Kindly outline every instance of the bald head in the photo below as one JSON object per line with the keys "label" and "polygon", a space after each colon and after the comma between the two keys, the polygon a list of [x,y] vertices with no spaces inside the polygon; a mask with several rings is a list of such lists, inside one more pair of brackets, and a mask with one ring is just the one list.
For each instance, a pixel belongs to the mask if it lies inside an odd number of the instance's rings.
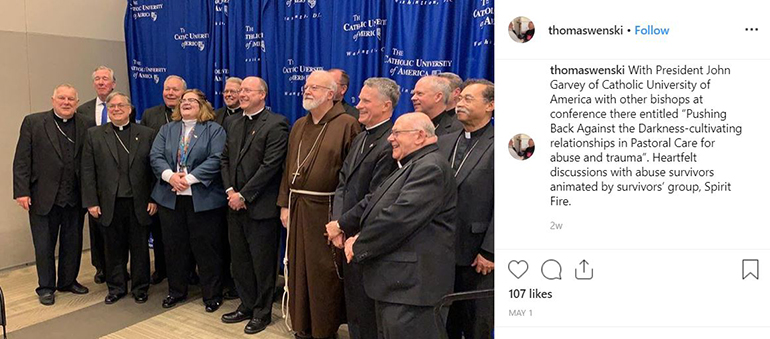
{"label": "bald head", "polygon": [[250,114],[255,113],[264,108],[267,91],[267,86],[263,79],[252,76],[244,79],[241,83],[239,89],[239,97],[240,106],[246,114]]}
{"label": "bald head", "polygon": [[410,154],[422,148],[431,144],[436,143],[435,128],[432,122],[428,116],[422,113],[416,112],[401,115],[395,122],[388,140],[393,148],[392,156],[395,160],[399,161]]}

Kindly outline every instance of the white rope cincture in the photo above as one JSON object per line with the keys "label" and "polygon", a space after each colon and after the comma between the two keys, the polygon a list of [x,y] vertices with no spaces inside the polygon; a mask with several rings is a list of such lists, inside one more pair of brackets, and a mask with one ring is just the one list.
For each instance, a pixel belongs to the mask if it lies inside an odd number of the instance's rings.
{"label": "white rope cincture", "polygon": [[285,283],[283,288],[284,292],[282,298],[281,307],[281,311],[284,322],[288,329],[288,330],[293,332],[293,330],[289,313],[289,289],[288,285],[289,281],[288,260],[290,232],[291,222],[291,214],[292,196],[294,193],[314,196],[324,196],[329,197],[334,196],[335,192],[321,192],[302,190],[294,189],[290,189],[288,201],[289,201],[288,205],[287,230],[285,251],[283,260],[284,268],[284,275]]}

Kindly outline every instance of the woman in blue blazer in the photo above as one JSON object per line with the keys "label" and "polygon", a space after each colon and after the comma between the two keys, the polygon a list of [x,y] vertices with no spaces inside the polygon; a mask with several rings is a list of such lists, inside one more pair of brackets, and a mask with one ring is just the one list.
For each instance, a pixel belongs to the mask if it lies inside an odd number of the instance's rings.
{"label": "woman in blue blazer", "polygon": [[180,103],[174,110],[171,122],[161,127],[152,147],[150,158],[153,170],[158,179],[151,196],[158,204],[166,256],[169,292],[162,305],[166,309],[187,298],[189,268],[191,264],[190,252],[198,265],[204,304],[207,312],[215,312],[222,302],[224,259],[226,225],[221,223],[227,200],[220,173],[220,160],[226,141],[225,130],[214,121],[213,109],[203,93],[197,89],[191,89],[184,92]]}

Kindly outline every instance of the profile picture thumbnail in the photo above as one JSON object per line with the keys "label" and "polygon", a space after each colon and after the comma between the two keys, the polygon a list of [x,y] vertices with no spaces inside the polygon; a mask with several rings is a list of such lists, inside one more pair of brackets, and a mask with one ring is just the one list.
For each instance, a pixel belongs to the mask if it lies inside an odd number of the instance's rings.
{"label": "profile picture thumbnail", "polygon": [[518,134],[509,140],[508,149],[511,156],[516,159],[521,160],[526,160],[533,156],[535,149],[535,144],[534,140],[527,135],[522,133],[523,134]]}
{"label": "profile picture thumbnail", "polygon": [[509,35],[511,38],[513,40],[520,43],[525,43],[530,41],[534,37],[535,31],[535,25],[528,17],[520,16],[515,18],[509,23],[508,30]]}

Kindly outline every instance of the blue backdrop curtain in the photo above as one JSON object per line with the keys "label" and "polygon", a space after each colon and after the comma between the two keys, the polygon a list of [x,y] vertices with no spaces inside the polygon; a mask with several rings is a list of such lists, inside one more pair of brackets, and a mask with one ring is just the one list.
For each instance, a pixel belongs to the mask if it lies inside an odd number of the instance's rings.
{"label": "blue backdrop curtain", "polygon": [[413,110],[410,91],[421,76],[447,71],[456,73],[463,78],[485,78],[493,81],[493,0],[208,0],[129,0],[125,18],[126,46],[131,97],[140,118],[145,109],[162,103],[163,80],[169,75],[179,75],[185,79],[189,88],[201,89],[215,108],[223,106],[222,92],[226,78],[230,76],[244,77],[254,75],[262,77],[268,84],[267,104],[273,111],[287,116],[292,123],[306,114],[301,105],[301,89],[308,74],[317,69],[343,68],[349,73],[351,80],[345,100],[354,106],[364,80],[370,77],[389,77],[401,85],[402,95],[394,116]]}
{"label": "blue backdrop curtain", "polygon": [[292,123],[306,113],[301,106],[301,88],[307,75],[315,69],[343,68],[350,74],[351,82],[345,100],[355,106],[364,79],[371,77],[389,77],[402,86],[402,95],[395,116],[413,110],[409,92],[421,76],[447,71],[456,73],[463,78],[484,78],[493,80],[493,0],[221,0],[129,0],[125,18],[126,49],[129,68],[131,96],[140,116],[145,109],[162,103],[162,88],[165,77],[172,74],[183,76],[189,87],[201,89],[216,108],[223,105],[221,94],[227,77],[261,76],[269,85],[267,104],[272,110],[288,117]]}

